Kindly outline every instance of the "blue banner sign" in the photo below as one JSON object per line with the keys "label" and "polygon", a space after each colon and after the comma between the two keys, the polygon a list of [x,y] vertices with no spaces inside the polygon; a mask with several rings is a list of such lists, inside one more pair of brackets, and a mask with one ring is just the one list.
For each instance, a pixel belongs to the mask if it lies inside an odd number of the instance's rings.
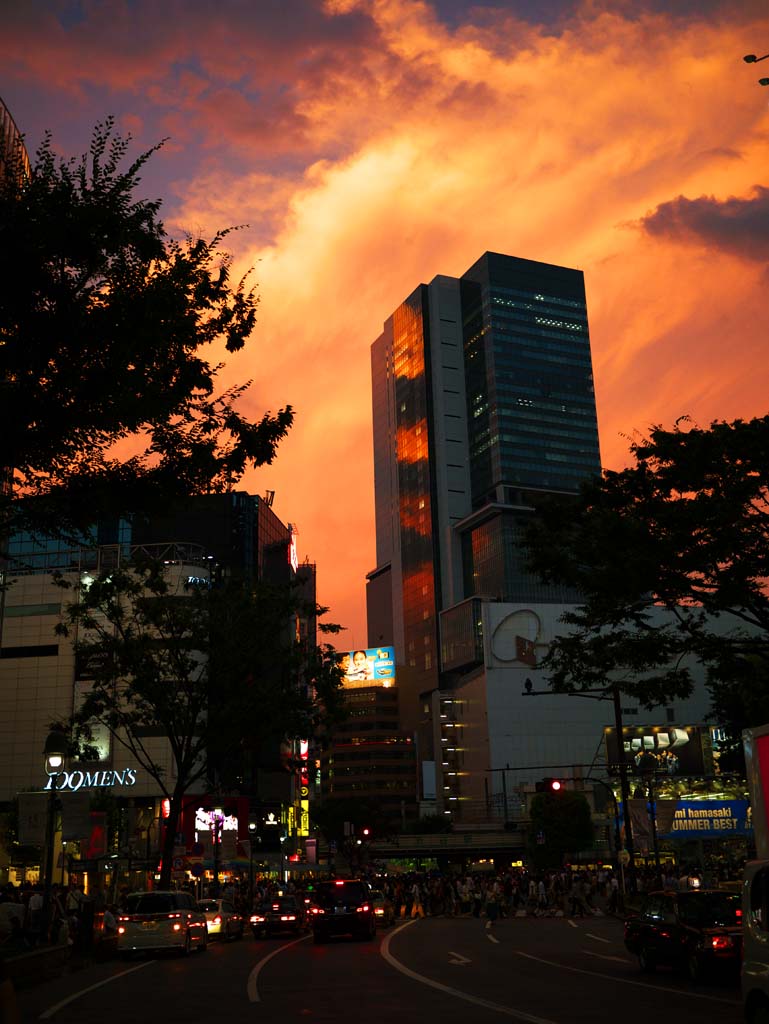
{"label": "blue banner sign", "polygon": [[696,838],[725,838],[751,834],[753,830],[750,803],[746,800],[729,800],[695,801],[679,800],[676,808],[671,830],[662,834],[667,838],[691,839]]}

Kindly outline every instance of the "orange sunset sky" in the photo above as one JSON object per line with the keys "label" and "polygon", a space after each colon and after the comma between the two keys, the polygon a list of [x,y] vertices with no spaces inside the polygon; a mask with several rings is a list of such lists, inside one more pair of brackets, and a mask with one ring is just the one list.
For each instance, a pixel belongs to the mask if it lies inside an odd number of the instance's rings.
{"label": "orange sunset sky", "polygon": [[338,647],[365,644],[365,574],[375,566],[369,348],[387,315],[418,285],[439,274],[460,275],[487,249],[578,268],[585,272],[603,463],[617,469],[627,462],[628,434],[687,414],[703,427],[713,420],[766,415],[769,374],[769,90],[757,84],[769,63],[747,65],[742,55],[769,53],[769,7],[766,2],[574,2],[522,0],[480,6],[458,0],[220,0],[216,5],[196,0],[29,0],[0,6],[0,92],[33,151],[49,128],[57,151],[68,155],[84,152],[93,124],[111,112],[141,150],[169,135],[141,184],[148,195],[164,197],[163,214],[168,230],[210,233],[228,225],[248,225],[227,240],[239,267],[254,266],[261,300],[259,323],[248,349],[228,362],[225,382],[254,378],[246,405],[257,416],[291,403],[297,420],[274,465],[248,474],[242,485],[253,491],[276,490],[275,512],[299,527],[300,555],[318,563],[319,598],[348,629]]}

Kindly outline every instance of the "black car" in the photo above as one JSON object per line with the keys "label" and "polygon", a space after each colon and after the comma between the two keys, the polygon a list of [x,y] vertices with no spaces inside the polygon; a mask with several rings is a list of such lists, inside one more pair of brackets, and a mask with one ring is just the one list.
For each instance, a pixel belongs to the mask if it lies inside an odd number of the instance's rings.
{"label": "black car", "polygon": [[310,917],[314,933],[314,942],[318,944],[326,942],[332,936],[347,935],[366,940],[373,939],[376,933],[376,921],[374,904],[369,885],[364,881],[357,879],[325,881],[317,885],[314,894],[314,902],[310,909]]}
{"label": "black car", "polygon": [[298,934],[306,927],[306,912],[303,900],[293,895],[281,895],[266,900],[259,904],[250,916],[249,921],[255,938],[263,937],[284,932]]}
{"label": "black car", "polygon": [[737,894],[719,890],[695,890],[682,892],[652,892],[645,897],[638,915],[630,917],[625,921],[625,944],[627,949],[638,956],[641,970],[652,973],[659,964],[684,968],[693,982],[700,981],[714,969],[725,969],[736,973],[739,968],[742,945],[741,902]]}

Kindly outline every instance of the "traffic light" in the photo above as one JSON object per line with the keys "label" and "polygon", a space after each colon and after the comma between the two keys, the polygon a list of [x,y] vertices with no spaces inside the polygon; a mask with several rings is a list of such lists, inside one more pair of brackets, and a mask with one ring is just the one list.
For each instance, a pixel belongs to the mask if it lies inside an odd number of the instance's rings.
{"label": "traffic light", "polygon": [[557,793],[563,790],[564,786],[562,780],[551,777],[547,777],[536,783],[535,787],[536,793]]}
{"label": "traffic light", "polygon": [[367,826],[363,826],[359,832],[360,836],[364,839],[369,839],[371,836],[371,829]]}

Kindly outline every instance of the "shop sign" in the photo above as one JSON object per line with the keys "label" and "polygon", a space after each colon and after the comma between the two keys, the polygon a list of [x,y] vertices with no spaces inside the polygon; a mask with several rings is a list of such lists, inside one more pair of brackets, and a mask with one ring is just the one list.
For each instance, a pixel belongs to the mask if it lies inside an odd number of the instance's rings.
{"label": "shop sign", "polygon": [[82,788],[110,788],[114,786],[134,786],[136,782],[136,769],[128,768],[119,771],[110,769],[93,771],[83,771],[79,769],[50,773],[44,791],[50,790],[76,792]]}

